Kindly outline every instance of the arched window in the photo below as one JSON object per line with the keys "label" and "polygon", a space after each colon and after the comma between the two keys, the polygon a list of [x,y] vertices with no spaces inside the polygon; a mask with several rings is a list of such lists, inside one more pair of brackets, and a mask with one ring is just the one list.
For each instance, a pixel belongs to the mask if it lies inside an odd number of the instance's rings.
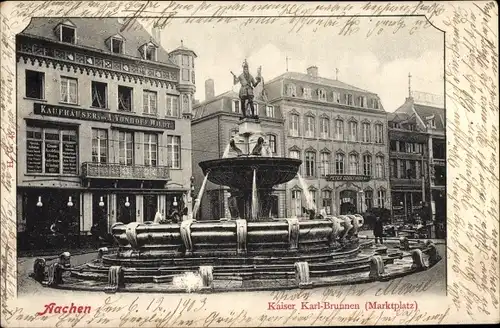
{"label": "arched window", "polygon": [[336,120],[336,126],[335,124],[336,129],[335,134],[336,132],[336,139],[339,140],[343,140],[344,138],[344,124],[343,120],[339,119]]}
{"label": "arched window", "polygon": [[306,115],[304,125],[305,123],[305,136],[308,137],[315,137],[315,120],[314,116],[307,116]]}
{"label": "arched window", "polygon": [[365,201],[366,209],[368,210],[372,208],[373,206],[373,191],[371,190],[366,190],[364,191]]}
{"label": "arched window", "polygon": [[289,152],[289,157],[292,158],[296,159],[300,159],[300,150],[294,149],[290,149]]}
{"label": "arched window", "polygon": [[291,136],[299,136],[299,115],[297,114],[290,114],[289,128],[289,132]]}
{"label": "arched window", "polygon": [[384,157],[380,155],[377,155],[376,158],[376,178],[384,178],[384,171],[385,173],[384,166]]}
{"label": "arched window", "polygon": [[312,99],[312,92],[311,88],[307,87],[305,87],[301,90],[303,90],[303,97],[306,99]]}
{"label": "arched window", "polygon": [[363,155],[363,174],[369,176],[373,175],[372,174],[372,157],[370,154],[367,154]]}
{"label": "arched window", "polygon": [[287,95],[291,97],[296,97],[296,86],[293,84],[288,84],[287,87]]}
{"label": "arched window", "polygon": [[323,89],[319,89],[318,92],[318,97],[320,101],[326,101],[327,99],[326,95],[326,91]]}
{"label": "arched window", "polygon": [[349,156],[349,164],[350,170],[349,174],[354,175],[358,175],[359,173],[359,155],[356,153],[351,153]]}
{"label": "arched window", "polygon": [[276,154],[277,152],[277,139],[276,135],[270,134],[268,136],[269,147],[273,154]]}
{"label": "arched window", "polygon": [[321,138],[325,139],[329,138],[330,134],[330,120],[326,117],[322,117],[320,121],[321,122],[320,124]]}
{"label": "arched window", "polygon": [[345,155],[342,153],[336,153],[336,157],[335,161],[336,165],[336,174],[344,174],[344,169]]}

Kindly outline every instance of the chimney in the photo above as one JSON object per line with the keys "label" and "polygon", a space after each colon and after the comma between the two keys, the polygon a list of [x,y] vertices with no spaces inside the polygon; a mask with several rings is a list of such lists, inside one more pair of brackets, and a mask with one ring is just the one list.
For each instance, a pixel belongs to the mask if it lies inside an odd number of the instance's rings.
{"label": "chimney", "polygon": [[311,66],[307,68],[307,74],[311,76],[316,77],[318,76],[318,67],[316,66]]}
{"label": "chimney", "polygon": [[209,100],[215,97],[215,93],[214,80],[212,79],[207,79],[205,82],[205,100]]}
{"label": "chimney", "polygon": [[152,36],[156,43],[160,46],[161,46],[161,29],[155,26],[152,29]]}

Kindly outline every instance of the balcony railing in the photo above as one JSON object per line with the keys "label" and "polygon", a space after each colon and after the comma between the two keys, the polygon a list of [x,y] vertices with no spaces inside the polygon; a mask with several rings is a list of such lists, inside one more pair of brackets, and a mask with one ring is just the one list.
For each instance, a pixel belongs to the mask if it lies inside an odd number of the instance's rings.
{"label": "balcony railing", "polygon": [[421,186],[422,184],[422,180],[420,179],[413,179],[395,178],[391,177],[390,180],[391,184],[398,185],[417,186]]}
{"label": "balcony railing", "polygon": [[155,166],[133,165],[128,165],[113,163],[100,163],[86,162],[82,164],[82,178],[123,179],[157,180],[169,180],[169,168],[166,166]]}

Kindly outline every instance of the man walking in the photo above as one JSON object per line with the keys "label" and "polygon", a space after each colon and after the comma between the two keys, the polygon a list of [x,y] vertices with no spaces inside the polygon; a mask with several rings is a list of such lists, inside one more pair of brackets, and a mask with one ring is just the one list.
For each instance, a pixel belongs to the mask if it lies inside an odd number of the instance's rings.
{"label": "man walking", "polygon": [[375,243],[378,244],[378,240],[380,240],[380,243],[383,244],[383,227],[382,220],[378,215],[375,220],[373,231],[375,238]]}

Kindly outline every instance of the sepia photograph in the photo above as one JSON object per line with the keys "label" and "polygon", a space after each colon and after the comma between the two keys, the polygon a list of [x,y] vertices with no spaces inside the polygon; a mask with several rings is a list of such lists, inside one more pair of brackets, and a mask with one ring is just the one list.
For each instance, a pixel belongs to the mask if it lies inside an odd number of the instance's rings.
{"label": "sepia photograph", "polygon": [[[24,15],[12,28],[12,47],[1,50],[10,53],[9,79],[2,65],[2,82],[11,80],[14,117],[2,118],[2,170],[12,169],[12,200],[2,199],[2,228],[12,225],[8,246],[2,232],[2,268],[15,268],[12,285],[4,284],[2,296],[13,289],[17,299],[36,299],[28,310],[19,305],[2,310],[9,320],[5,326],[112,326],[133,327],[242,326],[406,324],[452,323],[451,313],[465,306],[467,313],[475,312],[458,300],[468,288],[456,279],[464,279],[482,291],[469,297],[479,308],[498,307],[498,269],[489,269],[498,259],[498,211],[494,213],[494,190],[498,191],[498,175],[488,178],[498,166],[498,129],[490,127],[492,142],[485,129],[471,122],[463,133],[459,127],[473,116],[497,125],[498,101],[486,115],[486,93],[498,100],[484,74],[466,75],[467,81],[483,82],[470,93],[459,91],[458,64],[448,64],[459,48],[448,43],[453,34],[445,29],[472,17],[479,4],[463,9],[461,20],[450,13],[452,7],[433,3],[349,3],[165,2],[102,2],[80,5],[68,0],[65,12],[40,7],[44,2],[10,3],[10,19]],[[473,158],[456,152],[466,144],[481,143],[485,150]],[[467,59],[468,68],[485,69],[494,59]],[[485,310],[482,323],[499,319]],[[460,209],[482,213],[464,217]],[[38,8],[47,14],[29,13]]]}

